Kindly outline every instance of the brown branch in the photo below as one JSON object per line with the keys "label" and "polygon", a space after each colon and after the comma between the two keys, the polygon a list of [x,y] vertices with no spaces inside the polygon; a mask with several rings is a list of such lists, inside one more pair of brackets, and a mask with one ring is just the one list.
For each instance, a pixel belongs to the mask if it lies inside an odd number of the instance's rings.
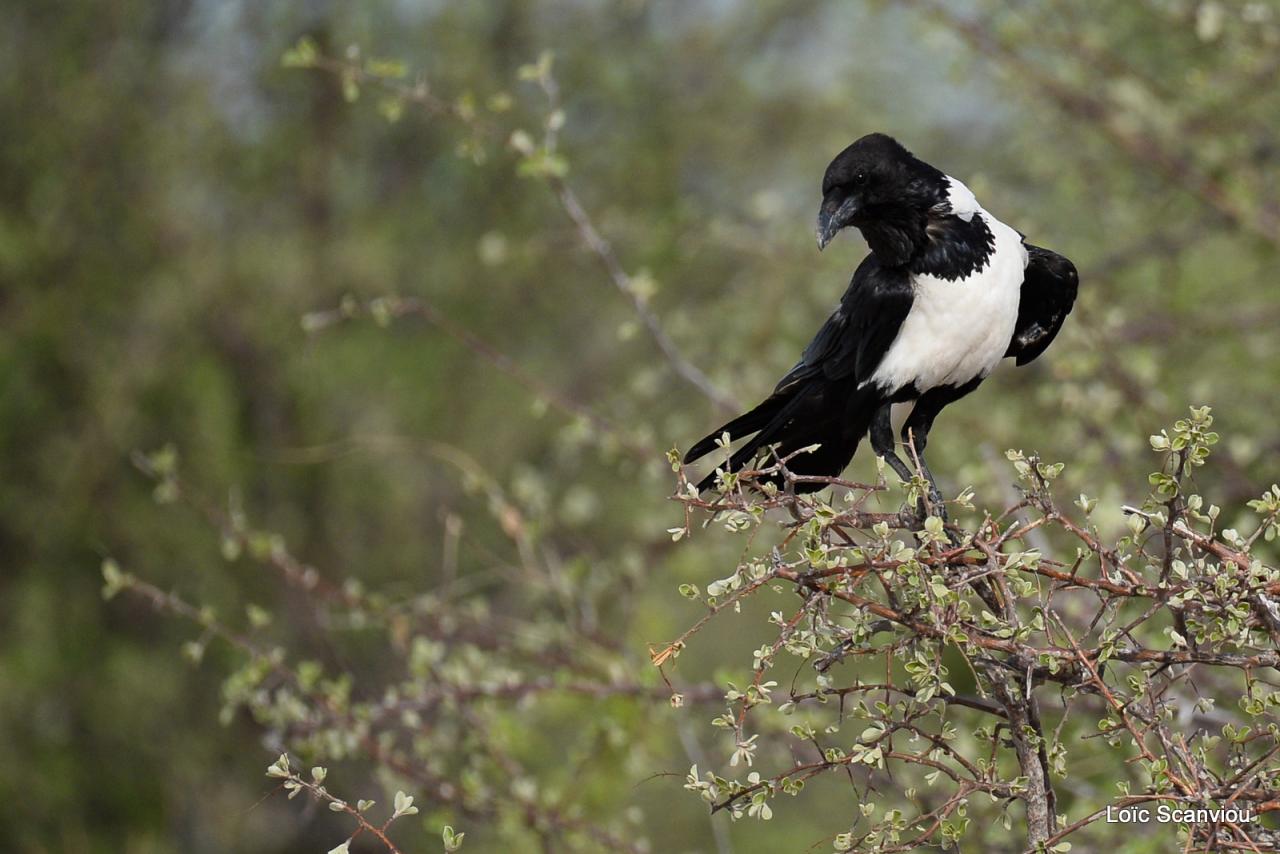
{"label": "brown branch", "polygon": [[1009,724],[1008,728],[1020,769],[1027,782],[1025,788],[1018,796],[1025,803],[1028,841],[1033,846],[1049,838],[1056,830],[1056,797],[1051,783],[1048,762],[1044,747],[1044,736],[1034,698],[1030,693],[1024,694],[1020,686],[1010,687],[1005,676],[996,676],[992,681],[992,688],[997,698],[1006,711]]}
{"label": "brown branch", "polygon": [[665,330],[657,316],[635,287],[634,281],[618,259],[612,247],[601,235],[570,185],[561,177],[550,175],[545,179],[566,213],[575,226],[583,242],[602,264],[611,282],[630,302],[633,310],[659,349],[677,374],[723,410],[732,411],[738,406],[735,401],[718,389],[708,376],[685,357]]}

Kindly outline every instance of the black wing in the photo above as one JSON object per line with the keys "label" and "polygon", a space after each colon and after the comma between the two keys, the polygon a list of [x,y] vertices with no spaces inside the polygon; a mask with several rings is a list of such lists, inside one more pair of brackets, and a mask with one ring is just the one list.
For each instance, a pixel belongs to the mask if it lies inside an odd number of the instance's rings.
{"label": "black wing", "polygon": [[859,384],[870,378],[897,335],[911,308],[914,297],[909,275],[903,269],[884,269],[873,255],[868,255],[857,269],[839,305],[805,349],[800,360],[777,385],[775,394],[798,381],[820,374],[828,380],[852,378]]}
{"label": "black wing", "polygon": [[[725,424],[696,443],[685,456],[686,464],[714,450],[718,439],[726,432],[734,440],[756,434],[729,462],[731,471],[741,467],[758,449],[779,441],[783,453],[814,443],[823,444],[835,473],[846,465],[862,432],[862,413],[850,412],[858,407],[859,385],[873,374],[913,305],[913,289],[906,271],[884,268],[870,255],[859,265],[841,302],[804,351],[800,360],[779,382],[770,396],[755,408]],[[810,454],[813,467],[819,464],[818,456]]]}
{"label": "black wing", "polygon": [[1037,358],[1052,342],[1072,309],[1078,291],[1078,275],[1075,267],[1068,259],[1049,250],[1026,243],[1029,257],[1022,286],[1016,327],[1005,357],[1016,357],[1016,365],[1022,366]]}

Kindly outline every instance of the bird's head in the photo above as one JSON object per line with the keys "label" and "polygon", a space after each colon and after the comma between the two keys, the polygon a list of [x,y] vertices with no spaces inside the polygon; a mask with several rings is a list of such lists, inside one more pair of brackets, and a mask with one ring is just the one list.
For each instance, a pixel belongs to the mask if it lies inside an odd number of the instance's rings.
{"label": "bird's head", "polygon": [[946,197],[946,175],[918,159],[892,137],[881,133],[872,133],[859,139],[836,156],[825,172],[822,187],[823,198],[817,220],[817,241],[821,251],[841,229],[851,226],[864,230],[875,225],[907,222],[924,216]]}

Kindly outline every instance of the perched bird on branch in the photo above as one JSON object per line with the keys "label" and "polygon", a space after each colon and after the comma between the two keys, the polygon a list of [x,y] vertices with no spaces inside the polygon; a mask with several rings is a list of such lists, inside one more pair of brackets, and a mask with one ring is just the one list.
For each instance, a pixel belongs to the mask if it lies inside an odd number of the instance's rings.
{"label": "perched bird on branch", "polygon": [[[913,470],[897,455],[890,415],[894,403],[913,403],[901,432],[910,459],[917,459],[930,487],[929,502],[941,514],[943,502],[923,454],[934,419],[945,406],[974,391],[1004,357],[1012,357],[1020,367],[1038,357],[1055,338],[1076,298],[1078,279],[1074,265],[1060,254],[1026,243],[1018,232],[986,212],[966,185],[917,158],[893,138],[875,132],[856,141],[833,159],[823,179],[817,234],[820,251],[845,227],[857,227],[871,251],[858,267],[839,305],[766,401],[696,442],[685,457],[686,464],[709,454],[726,432],[731,440],[748,439],[730,458],[725,468],[735,472],[772,448],[779,459],[816,444],[817,449],[795,455],[786,465],[796,475],[837,476],[849,464],[863,436],[869,434],[872,448],[907,482]],[[824,484],[799,482],[796,491],[814,491]],[[697,484],[700,490],[715,485],[714,472]]]}

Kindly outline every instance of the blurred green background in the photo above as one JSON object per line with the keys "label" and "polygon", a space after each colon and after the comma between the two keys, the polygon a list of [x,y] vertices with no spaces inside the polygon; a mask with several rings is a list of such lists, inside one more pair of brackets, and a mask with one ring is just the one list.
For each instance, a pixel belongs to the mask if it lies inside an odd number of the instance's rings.
{"label": "blurred green background", "polygon": [[[753,404],[788,366],[841,293],[864,248],[853,235],[818,255],[811,236],[822,169],[854,137],[881,129],[970,186],[991,212],[1078,263],[1084,281],[1076,311],[1050,353],[1025,370],[1006,369],[939,420],[930,455],[947,491],[974,485],[981,503],[1005,504],[1009,446],[1068,462],[1061,494],[1101,496],[1115,525],[1118,504],[1145,495],[1146,437],[1196,403],[1213,404],[1226,447],[1200,484],[1232,512],[1276,477],[1277,298],[1280,10],[1270,2],[979,3],[680,0],[304,3],[122,2],[9,5],[0,37],[0,784],[0,840],[17,852],[323,852],[342,840],[346,823],[272,793],[261,771],[275,754],[247,713],[219,724],[220,684],[236,657],[216,644],[197,668],[178,653],[200,631],[128,597],[102,602],[99,562],[111,555],[139,576],[242,623],[246,603],[272,611],[271,642],[353,674],[356,696],[376,696],[397,664],[383,637],[328,624],[269,568],[222,556],[217,528],[183,506],[159,506],[129,455],[173,443],[186,482],[219,506],[231,501],[329,577],[402,598],[440,589],[528,627],[600,636],[598,667],[656,686],[646,647],[673,639],[703,611],[675,591],[731,571],[735,546],[714,534],[674,551],[664,530],[679,521],[663,450],[694,441],[724,414],[676,375],[540,178],[517,176],[518,155],[502,143],[518,127],[536,132],[546,107],[517,69],[551,50],[566,118],[560,141],[570,183],[682,353],[734,399]],[[516,746],[529,780],[664,851],[826,850],[853,813],[844,788],[817,786],[766,824],[714,827],[682,780],[693,760],[721,768],[733,747],[706,726],[716,704],[671,709],[662,697],[483,709]],[[282,54],[306,35],[327,55],[400,59],[445,102],[473,105],[489,133],[478,142],[457,119],[408,107],[398,116],[369,91],[350,104],[334,74],[281,67]],[[707,631],[673,671],[686,682],[740,678],[768,626],[746,614]],[[486,822],[429,809],[400,835],[407,850],[437,850],[444,820],[468,831],[467,850],[564,850],[505,814]],[[410,317],[383,326],[362,318],[308,334],[303,316],[391,294],[426,298],[462,336]],[[556,578],[512,577],[511,511]],[[356,762],[334,791],[391,801]],[[526,375],[609,422],[592,424],[528,388]],[[1116,770],[1095,762],[1091,783],[1108,790]],[[1121,851],[1158,851],[1166,840],[1137,840]],[[519,367],[494,365],[477,339]]]}

